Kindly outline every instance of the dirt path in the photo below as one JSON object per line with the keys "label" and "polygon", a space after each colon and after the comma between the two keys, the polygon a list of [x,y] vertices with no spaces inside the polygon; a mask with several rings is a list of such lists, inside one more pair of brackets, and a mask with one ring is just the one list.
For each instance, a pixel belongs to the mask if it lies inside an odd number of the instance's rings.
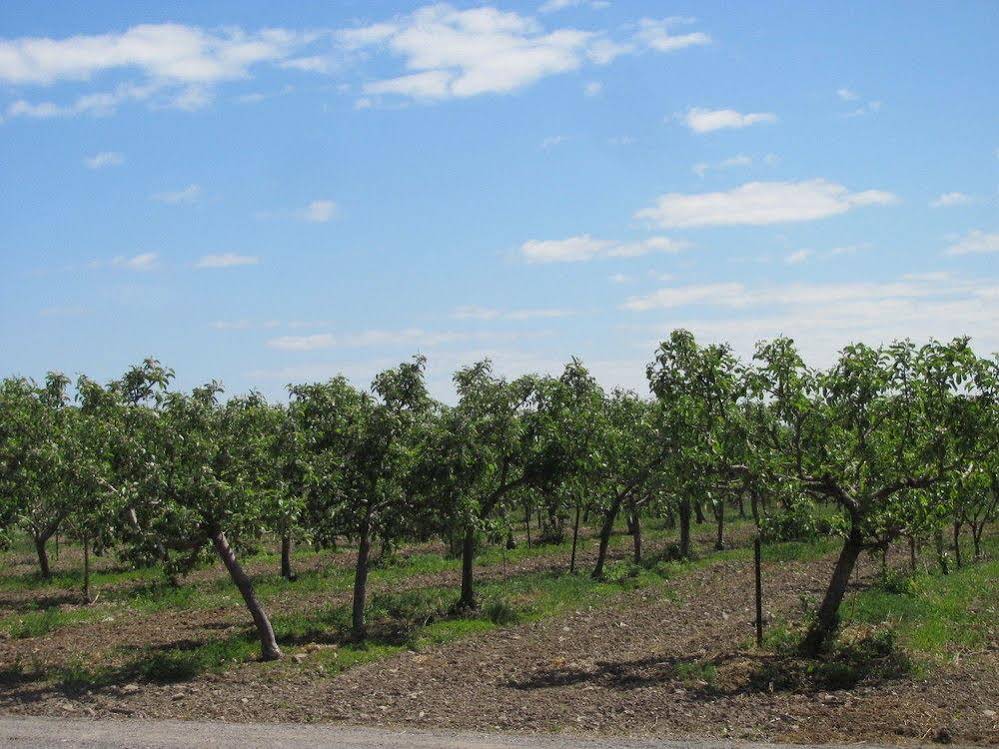
{"label": "dirt path", "polygon": [[[720,742],[669,741],[633,739],[586,739],[573,736],[539,736],[472,733],[411,731],[402,732],[367,728],[292,725],[284,724],[232,724],[186,721],[93,721],[32,718],[0,718],[0,746],[23,747],[86,747],[90,749],[128,747],[182,748],[207,746],[246,749],[268,749],[275,746],[290,747],[334,747],[342,749],[764,749],[761,745]],[[778,745],[767,745],[765,749],[791,749]],[[848,749],[844,747],[826,746],[822,749]],[[860,745],[852,745],[849,749],[866,749]],[[807,746],[796,749],[813,749]]]}

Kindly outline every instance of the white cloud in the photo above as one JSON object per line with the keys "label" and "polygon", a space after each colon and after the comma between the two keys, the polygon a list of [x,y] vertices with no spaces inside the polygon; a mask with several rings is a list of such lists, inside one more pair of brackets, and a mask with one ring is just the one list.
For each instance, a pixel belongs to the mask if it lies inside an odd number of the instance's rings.
{"label": "white cloud", "polygon": [[686,114],[680,116],[688,128],[699,134],[725,129],[734,128],[738,129],[757,124],[771,124],[777,122],[777,115],[767,112],[743,114],[737,111],[729,109],[715,110],[695,107],[689,109]]}
{"label": "white cloud", "polygon": [[[655,20],[642,19],[632,41],[618,41],[603,32],[563,28],[547,31],[535,18],[486,6],[459,10],[446,3],[436,3],[387,22],[341,31],[336,35],[341,45],[351,51],[381,47],[402,60],[404,71],[397,75],[368,82],[362,87],[365,95],[398,95],[421,100],[435,100],[470,97],[485,94],[506,94],[533,84],[546,77],[578,70],[588,61],[598,65],[606,65],[622,55],[636,52],[642,48],[666,52],[709,43],[711,38],[702,32],[677,35],[670,34],[667,27],[678,19]],[[547,12],[575,5],[600,6],[600,1],[554,0],[543,5],[540,10]]]}
{"label": "white cloud", "polygon": [[633,257],[655,252],[678,253],[690,245],[686,242],[661,236],[630,242],[599,239],[585,234],[560,240],[529,240],[522,245],[521,252],[527,263],[576,262],[589,260],[599,256],[614,257]]}
{"label": "white cloud", "polygon": [[315,200],[308,205],[300,214],[301,219],[308,222],[319,223],[325,223],[331,220],[337,215],[338,209],[336,203],[330,200]]}
{"label": "white cloud", "polygon": [[547,150],[555,146],[562,144],[568,140],[567,136],[562,135],[548,136],[541,142],[540,149]]}
{"label": "white cloud", "polygon": [[693,46],[699,46],[711,44],[712,40],[708,34],[701,32],[695,32],[676,35],[670,33],[669,28],[674,25],[691,21],[694,19],[676,18],[669,18],[659,20],[644,18],[639,23],[639,29],[635,36],[636,40],[653,50],[661,52],[670,52]]}
{"label": "white cloud", "polygon": [[757,225],[814,220],[844,213],[856,207],[874,205],[888,205],[897,202],[897,197],[888,192],[877,190],[851,192],[844,186],[822,179],[797,182],[750,182],[726,192],[692,194],[669,193],[659,197],[653,205],[637,212],[636,218],[648,220],[663,228],[682,228],[729,225]]}
{"label": "white cloud", "polygon": [[945,252],[949,255],[982,254],[999,253],[999,233],[986,233],[980,230],[971,230],[964,237],[951,244]]}
{"label": "white cloud", "polygon": [[798,250],[791,253],[785,258],[785,262],[792,265],[801,264],[814,254],[811,250],[803,249],[802,250]]}
{"label": "white cloud", "polygon": [[844,101],[853,101],[858,99],[859,95],[851,89],[847,88],[839,88],[836,93],[839,98]]}
{"label": "white cloud", "polygon": [[403,58],[408,74],[369,83],[363,88],[366,94],[397,94],[420,99],[460,98],[490,93],[508,93],[531,84],[544,77],[579,69],[586,46],[596,39],[597,34],[571,29],[562,29],[547,33],[531,18],[489,7],[458,10],[444,2],[421,8],[391,24],[378,24],[342,32],[338,37],[349,47],[358,48],[381,44],[394,54]]}
{"label": "white cloud", "polygon": [[583,91],[587,97],[594,97],[602,93],[603,87],[603,83],[592,81],[585,84]]}
{"label": "white cloud", "polygon": [[213,87],[223,82],[249,78],[253,67],[263,64],[280,64],[323,72],[301,61],[311,58],[291,58],[294,53],[322,38],[323,32],[301,32],[278,28],[248,31],[235,27],[210,30],[173,23],[137,25],[118,33],[79,35],[61,38],[34,37],[0,40],[0,82],[21,86],[46,86],[63,82],[87,84],[101,76],[113,73],[138,75],[141,80],[122,83],[113,90],[78,96],[72,104],[18,100],[8,107],[6,116],[42,118],[85,114],[100,115],[111,114],[121,102],[148,100],[152,106],[195,110],[205,106],[213,99]]}
{"label": "white cloud", "polygon": [[612,283],[619,284],[630,283],[633,279],[632,277],[622,273],[617,273],[607,277]]}
{"label": "white cloud", "polygon": [[84,81],[101,72],[124,68],[139,69],[152,79],[183,83],[209,83],[246,77],[251,66],[263,62],[280,60],[310,38],[285,29],[267,29],[253,33],[230,27],[215,34],[196,27],[165,23],[137,25],[124,32],[93,35],[79,35],[60,39],[31,37],[0,41],[0,81],[16,85],[46,85],[62,81]]}
{"label": "white cloud", "polygon": [[99,169],[112,166],[117,166],[124,163],[124,155],[118,152],[101,152],[84,159],[84,164],[91,169]]}
{"label": "white cloud", "polygon": [[201,196],[201,187],[196,184],[191,184],[186,187],[176,191],[170,191],[157,193],[151,196],[152,199],[158,202],[169,204],[182,204],[195,202]]}
{"label": "white cloud", "polygon": [[956,206],[973,202],[973,198],[965,193],[957,192],[948,192],[940,195],[930,203],[930,206],[935,208]]}
{"label": "white cloud", "polygon": [[203,256],[195,263],[195,267],[200,269],[211,268],[224,268],[247,265],[254,265],[259,263],[259,257],[242,255],[231,253],[213,254]]}
{"label": "white cloud", "polygon": [[125,269],[145,272],[157,269],[159,266],[159,258],[157,253],[143,253],[130,257],[119,256],[112,259],[111,266]]}

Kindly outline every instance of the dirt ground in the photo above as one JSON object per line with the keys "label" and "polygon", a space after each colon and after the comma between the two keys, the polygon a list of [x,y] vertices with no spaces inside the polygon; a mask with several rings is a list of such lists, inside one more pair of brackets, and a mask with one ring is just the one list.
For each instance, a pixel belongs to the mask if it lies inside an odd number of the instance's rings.
{"label": "dirt ground", "polygon": [[[725,738],[808,743],[842,742],[999,744],[999,643],[932,670],[929,676],[863,683],[846,692],[790,689],[752,683],[767,657],[741,647],[753,637],[751,564],[727,560],[692,570],[672,580],[665,591],[626,591],[599,607],[580,609],[544,621],[497,629],[419,652],[406,652],[330,677],[314,653],[272,664],[244,663],[221,674],[205,674],[177,685],[123,684],[81,694],[68,694],[52,686],[12,678],[0,683],[0,713],[41,715],[220,719],[228,721],[322,722],[392,727],[585,734],[625,734],[671,738]],[[245,628],[245,613],[233,610],[160,612],[151,617],[66,628],[32,640],[0,642],[0,665],[27,649],[42,662],[59,662],[73,653],[107,650],[108,642],[182,645],[214,631]],[[765,593],[768,617],[796,616],[802,592],[821,593],[833,563],[830,559],[772,564],[765,567]],[[709,663],[717,670],[713,684],[691,678],[690,667]],[[565,562],[543,558],[523,561],[524,570]],[[873,571],[865,563],[858,580],[863,584]],[[447,575],[430,580],[433,584],[452,583]],[[405,585],[429,584],[411,579]]]}

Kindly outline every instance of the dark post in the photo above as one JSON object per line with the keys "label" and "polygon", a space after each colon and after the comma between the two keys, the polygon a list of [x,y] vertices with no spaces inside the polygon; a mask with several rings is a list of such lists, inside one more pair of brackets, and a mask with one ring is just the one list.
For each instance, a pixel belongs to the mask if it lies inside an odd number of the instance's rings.
{"label": "dark post", "polygon": [[762,647],[763,637],[763,619],[762,596],[761,557],[761,543],[758,534],[754,541],[754,565],[755,587],[756,625],[756,642],[758,647]]}

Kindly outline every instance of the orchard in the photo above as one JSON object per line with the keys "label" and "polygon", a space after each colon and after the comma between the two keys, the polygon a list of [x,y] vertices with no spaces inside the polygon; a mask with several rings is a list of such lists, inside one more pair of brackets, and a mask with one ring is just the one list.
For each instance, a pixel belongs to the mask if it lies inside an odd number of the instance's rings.
{"label": "orchard", "polygon": [[[665,520],[676,527],[675,557],[692,557],[691,523],[709,515],[717,549],[726,547],[726,518],[749,508],[763,542],[785,525],[821,512],[841,546],[820,601],[799,646],[804,654],[819,654],[834,640],[849,579],[862,553],[881,553],[900,540],[911,545],[936,544],[941,568],[970,562],[943,552],[945,534],[959,554],[962,533],[972,538],[975,556],[981,555],[982,532],[999,512],[999,371],[996,359],[977,356],[968,340],[845,346],[831,366],[818,369],[805,362],[789,338],[762,342],[750,360],[741,360],[726,344],[699,345],[691,333],[678,329],[657,348],[647,369],[648,395],[602,388],[578,359],[568,363],[560,376],[499,377],[487,359],[454,374],[455,403],[437,402],[426,390],[424,358],[418,357],[378,374],[365,390],[340,377],[319,383],[289,385],[287,402],[273,403],[254,393],[228,397],[216,381],[183,393],[173,387],[174,372],[149,358],[108,383],[50,373],[42,383],[15,377],[0,382],[0,540],[29,536],[42,578],[49,577],[52,539],[68,539],[84,548],[83,601],[95,599],[89,577],[92,554],[114,555],[131,567],[159,566],[173,583],[214,556],[222,562],[256,629],[264,661],[283,657],[270,619],[239,559],[243,550],[268,542],[281,546],[281,576],[295,580],[294,548],[355,549],[350,636],[365,640],[372,559],[414,542],[437,538],[462,562],[454,609],[467,612],[481,605],[476,583],[476,560],[488,546],[514,546],[514,527],[526,527],[529,542],[573,540],[565,574],[604,575],[609,538],[621,517],[628,523],[635,563],[643,561],[642,521]],[[578,570],[576,547],[582,528],[598,537],[597,561],[589,570]]]}

